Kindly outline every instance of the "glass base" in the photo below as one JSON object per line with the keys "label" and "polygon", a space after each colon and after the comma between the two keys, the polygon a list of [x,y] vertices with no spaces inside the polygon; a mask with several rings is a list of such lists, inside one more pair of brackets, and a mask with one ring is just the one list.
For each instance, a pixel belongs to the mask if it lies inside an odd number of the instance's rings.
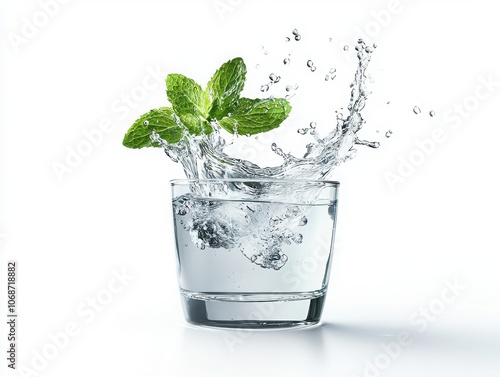
{"label": "glass base", "polygon": [[287,294],[278,294],[274,293],[262,294],[241,293],[235,294],[197,293],[181,290],[181,296],[186,320],[192,324],[202,326],[251,329],[255,330],[262,329],[269,329],[306,327],[318,324],[323,310],[326,294],[325,290],[312,292]]}

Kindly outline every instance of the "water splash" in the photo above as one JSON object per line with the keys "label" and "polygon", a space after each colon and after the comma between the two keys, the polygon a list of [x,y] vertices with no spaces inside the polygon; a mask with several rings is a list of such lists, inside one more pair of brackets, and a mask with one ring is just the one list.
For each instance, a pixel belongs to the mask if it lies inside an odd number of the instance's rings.
{"label": "water splash", "polygon": [[[357,145],[379,148],[379,143],[363,140],[358,137],[358,133],[366,123],[361,114],[370,93],[366,85],[368,67],[373,49],[362,40],[358,40],[356,47],[358,63],[352,84],[346,115],[338,112],[336,117],[332,117],[330,133],[323,137],[319,137],[315,122],[311,122],[308,128],[298,129],[299,134],[309,134],[314,136],[314,141],[309,143],[303,156],[299,157],[285,152],[274,142],[270,149],[284,160],[280,166],[261,167],[250,161],[234,158],[225,153],[225,148],[229,145],[220,133],[220,127],[215,120],[211,124],[214,130],[210,135],[191,136],[186,132],[182,140],[176,144],[169,144],[153,132],[151,138],[162,145],[166,154],[175,162],[180,162],[188,179],[250,179],[324,180],[339,165],[355,157]],[[191,235],[193,241],[201,250],[206,247],[217,248],[232,248],[238,245],[238,240],[248,237],[247,219],[242,216],[241,223],[235,224],[235,218],[229,219],[223,215],[224,211],[213,211],[207,198],[208,194],[194,185],[192,189],[193,194],[198,199],[188,198],[174,201],[174,209],[176,214],[187,217],[183,224]],[[245,254],[248,259],[262,267],[278,269],[286,263],[287,258],[281,247],[285,242],[302,243],[302,235],[293,233],[291,225],[307,226],[307,213],[293,213],[287,217],[286,213],[277,213],[283,210],[283,204],[270,210],[270,224],[261,230],[261,247],[258,252]],[[275,194],[282,204],[288,197],[292,200],[300,196],[299,203],[314,203],[314,184],[308,188],[307,194],[290,190],[289,185],[283,185]],[[242,184],[237,187],[221,186],[221,193],[230,198],[231,190],[257,195],[266,190],[266,185],[255,186]],[[267,216],[254,208],[254,212],[244,209],[252,221]],[[260,91],[267,91],[270,85],[280,80],[278,75],[270,74],[270,83],[262,86]],[[311,61],[306,64],[311,69],[315,64]],[[292,86],[287,84],[286,91],[291,92]],[[297,84],[292,89],[297,90]]]}
{"label": "water splash", "polygon": [[[362,128],[365,122],[361,114],[370,93],[366,86],[366,70],[371,58],[372,50],[360,39],[356,45],[358,64],[352,84],[347,117],[340,114],[332,120],[332,129],[330,133],[316,142],[307,145],[305,154],[301,157],[297,157],[287,154],[282,165],[272,167],[262,168],[249,161],[233,158],[227,155],[224,151],[226,140],[220,135],[220,127],[214,120],[211,124],[215,131],[209,135],[193,136],[186,134],[184,139],[176,144],[169,144],[161,139],[156,135],[153,140],[160,141],[166,153],[182,164],[188,179],[247,178],[276,179],[309,179],[318,180],[325,179],[334,168],[355,156],[356,152],[355,145],[364,145],[377,149],[378,143],[363,140],[359,138],[357,134]],[[262,85],[261,90],[266,91],[268,85]]]}

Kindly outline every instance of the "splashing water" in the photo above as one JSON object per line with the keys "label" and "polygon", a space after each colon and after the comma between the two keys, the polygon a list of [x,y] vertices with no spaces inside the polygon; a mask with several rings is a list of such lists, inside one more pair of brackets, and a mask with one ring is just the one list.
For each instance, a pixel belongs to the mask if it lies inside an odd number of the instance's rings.
{"label": "splashing water", "polygon": [[375,148],[379,148],[379,143],[362,140],[356,136],[366,122],[360,114],[370,93],[365,86],[366,70],[371,58],[372,50],[360,39],[356,45],[358,64],[354,79],[351,85],[351,94],[348,108],[348,113],[345,117],[340,114],[332,120],[333,130],[323,138],[319,138],[306,146],[306,152],[303,157],[296,157],[290,154],[283,154],[284,161],[280,166],[262,168],[249,161],[230,157],[224,152],[227,142],[220,134],[220,127],[215,121],[211,124],[215,130],[209,135],[194,136],[187,134],[178,144],[169,144],[154,133],[150,137],[162,145],[166,154],[176,162],[180,162],[188,179],[210,179],[233,178],[323,180],[333,169],[346,161],[355,157],[356,153],[355,145],[363,145]]}
{"label": "splashing water", "polygon": [[[307,145],[305,154],[299,158],[285,152],[274,143],[270,149],[284,160],[280,166],[261,167],[249,161],[231,157],[224,152],[228,144],[220,133],[220,127],[215,121],[211,124],[214,130],[210,135],[193,136],[186,133],[184,138],[177,144],[169,144],[153,132],[151,138],[162,145],[166,154],[175,162],[181,163],[188,179],[214,179],[307,180],[323,180],[339,165],[355,157],[357,144],[377,148],[379,143],[360,139],[357,134],[362,128],[365,122],[361,114],[370,93],[366,86],[366,71],[374,48],[366,45],[363,40],[358,40],[356,47],[358,62],[351,90],[347,116],[339,114],[332,121],[332,129],[323,139],[317,135],[315,122],[311,122],[309,128],[297,131],[301,134],[311,133],[315,141]],[[247,218],[236,224],[234,218],[228,219],[221,208],[224,204],[219,202],[217,211],[209,211],[208,193],[199,191],[194,184],[193,195],[174,200],[174,210],[177,215],[187,217],[183,223],[186,230],[190,232],[194,244],[201,248],[231,248],[238,244],[238,240],[248,237],[248,221],[262,221],[263,210],[246,211]],[[268,214],[276,213],[277,219],[287,219],[274,224],[272,217],[261,233],[260,249],[243,253],[249,260],[265,268],[280,269],[286,262],[287,258],[282,249],[282,245],[291,241],[299,244],[303,238],[291,229],[291,224],[307,226],[307,213],[301,210],[294,212],[292,207],[275,207],[269,202]],[[282,204],[284,198],[296,198],[302,193],[286,192],[287,186],[283,185],[280,192],[273,192]],[[265,185],[256,187],[242,184],[236,188],[239,192],[243,190],[257,195],[267,189]],[[289,203],[313,203],[315,198],[309,189],[298,201],[290,201]],[[270,74],[270,84],[279,81],[279,76]],[[224,185],[224,194],[230,194],[232,188]],[[313,61],[307,61],[307,68],[315,67]],[[269,85],[263,85],[260,91],[267,91]],[[235,202],[229,202],[224,205],[235,207]],[[292,86],[287,86],[285,90],[290,91]],[[332,69],[329,73],[333,75],[336,71]],[[298,36],[298,32],[294,30],[293,35]],[[235,209],[226,208],[229,213]]]}

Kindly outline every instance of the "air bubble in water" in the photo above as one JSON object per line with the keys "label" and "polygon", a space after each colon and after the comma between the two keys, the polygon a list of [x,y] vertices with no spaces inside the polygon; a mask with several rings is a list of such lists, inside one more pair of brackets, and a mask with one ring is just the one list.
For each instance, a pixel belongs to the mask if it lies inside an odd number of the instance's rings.
{"label": "air bubble in water", "polygon": [[388,130],[385,134],[386,139],[387,138],[390,138],[391,137],[393,132],[392,130]]}
{"label": "air bubble in water", "polygon": [[303,239],[303,235],[299,233],[297,234],[295,234],[293,238],[294,242],[298,244],[302,243]]}
{"label": "air bubble in water", "polygon": [[304,216],[300,219],[299,224],[299,226],[305,226],[308,222],[308,220],[306,216]]}
{"label": "air bubble in water", "polygon": [[145,120],[143,123],[144,126],[148,126],[149,125],[149,121]]}
{"label": "air bubble in water", "polygon": [[432,109],[429,113],[430,116],[433,117],[435,116],[435,111],[433,110]]}
{"label": "air bubble in water", "polygon": [[285,89],[288,93],[289,92],[293,89],[291,85],[287,85]]}
{"label": "air bubble in water", "polygon": [[262,85],[260,89],[262,93],[263,92],[267,92],[269,89],[269,85],[267,84],[263,84],[265,85]]}
{"label": "air bubble in water", "polygon": [[298,129],[297,132],[302,135],[305,135],[308,131],[308,129],[304,128],[300,128],[302,129]]}
{"label": "air bubble in water", "polygon": [[413,111],[415,114],[419,114],[421,113],[421,109],[417,106],[416,105],[413,109]]}
{"label": "air bubble in water", "polygon": [[300,41],[301,40],[301,36],[300,35],[296,35],[294,39],[297,41]]}
{"label": "air bubble in water", "polygon": [[272,143],[271,146],[272,151],[276,151],[277,147],[277,144],[276,143]]}
{"label": "air bubble in water", "polygon": [[258,69],[260,68],[260,64],[256,64],[255,68]]}
{"label": "air bubble in water", "polygon": [[349,46],[347,45],[346,44],[343,48],[344,51],[348,51],[349,50]]}
{"label": "air bubble in water", "polygon": [[299,33],[297,29],[296,28],[292,30],[292,34],[295,35],[299,35]]}
{"label": "air bubble in water", "polygon": [[289,42],[290,40],[289,36],[288,38],[287,36],[285,39],[286,42]]}
{"label": "air bubble in water", "polygon": [[312,66],[313,68],[314,64],[312,60],[308,60],[307,63],[307,67],[311,68]]}
{"label": "air bubble in water", "polygon": [[317,125],[316,122],[312,121],[314,122],[310,122],[310,128],[314,129],[316,126]]}
{"label": "air bubble in water", "polygon": [[315,72],[316,70],[316,68],[317,67],[313,66],[310,68],[311,72]]}
{"label": "air bubble in water", "polygon": [[325,75],[325,81],[329,81],[330,80],[330,76],[329,75]]}
{"label": "air bubble in water", "polygon": [[286,65],[290,63],[290,59],[289,58],[285,58],[283,61],[283,64]]}

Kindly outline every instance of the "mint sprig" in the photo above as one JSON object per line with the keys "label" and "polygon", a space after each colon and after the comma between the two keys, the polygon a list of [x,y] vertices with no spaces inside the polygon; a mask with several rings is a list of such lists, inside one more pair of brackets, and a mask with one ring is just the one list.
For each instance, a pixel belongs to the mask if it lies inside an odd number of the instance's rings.
{"label": "mint sprig", "polygon": [[247,71],[244,61],[240,58],[235,58],[223,64],[212,77],[204,90],[193,80],[180,74],[169,74],[166,79],[167,95],[172,107],[165,107],[154,109],[138,118],[127,132],[122,144],[130,148],[157,147],[161,145],[151,140],[150,136],[154,131],[164,140],[172,144],[179,142],[187,134],[194,135],[209,134],[213,131],[212,122],[218,123],[222,128],[231,133],[236,131],[240,134],[251,135],[268,131],[277,127],[286,119],[292,108],[287,100],[279,98],[255,99],[239,98],[244,86]]}

